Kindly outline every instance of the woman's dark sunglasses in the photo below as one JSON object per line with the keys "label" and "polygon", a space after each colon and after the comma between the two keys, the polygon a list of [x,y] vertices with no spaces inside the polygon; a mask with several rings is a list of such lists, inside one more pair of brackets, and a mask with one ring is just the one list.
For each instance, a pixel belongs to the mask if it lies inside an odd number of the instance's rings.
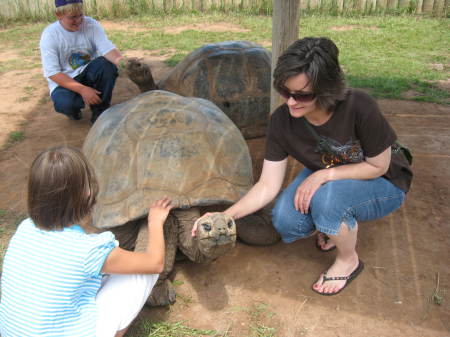
{"label": "woman's dark sunglasses", "polygon": [[278,91],[280,95],[286,99],[288,99],[291,97],[297,102],[309,102],[313,101],[316,97],[316,94],[314,93],[291,93],[288,91],[284,89]]}

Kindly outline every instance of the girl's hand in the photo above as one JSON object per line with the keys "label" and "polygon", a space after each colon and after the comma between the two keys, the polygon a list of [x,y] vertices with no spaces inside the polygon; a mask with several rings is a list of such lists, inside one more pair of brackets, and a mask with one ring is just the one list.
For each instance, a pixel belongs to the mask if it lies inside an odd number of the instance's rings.
{"label": "girl's hand", "polygon": [[157,201],[153,203],[150,207],[148,217],[148,221],[149,225],[154,223],[158,223],[163,224],[167,218],[169,211],[174,207],[171,203],[171,199],[167,198],[169,197],[164,197],[164,198]]}
{"label": "girl's hand", "polygon": [[221,212],[208,212],[204,214],[201,217],[196,220],[191,231],[191,236],[194,237],[196,236],[196,234],[199,221],[200,222],[203,217],[208,216],[219,213]]}
{"label": "girl's hand", "polygon": [[308,176],[300,185],[297,189],[294,199],[294,205],[295,209],[303,214],[308,214],[309,210],[310,203],[313,196],[319,187],[323,184],[328,181],[328,169],[324,169],[315,172]]}

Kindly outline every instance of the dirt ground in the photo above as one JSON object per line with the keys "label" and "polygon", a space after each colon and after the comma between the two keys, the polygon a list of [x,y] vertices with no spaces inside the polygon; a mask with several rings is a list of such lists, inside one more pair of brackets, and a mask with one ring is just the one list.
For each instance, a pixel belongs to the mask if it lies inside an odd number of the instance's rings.
{"label": "dirt ground", "polygon": [[[198,265],[188,262],[177,262],[173,276],[179,296],[177,302],[169,308],[145,308],[141,315],[156,320],[183,321],[191,327],[221,331],[224,336],[381,336],[420,336],[435,337],[450,336],[450,303],[447,291],[450,287],[450,208],[450,107],[409,101],[379,100],[381,109],[397,132],[400,140],[411,147],[414,153],[414,181],[405,205],[395,213],[381,220],[360,224],[358,251],[367,266],[365,270],[341,295],[330,297],[320,296],[310,290],[311,284],[332,263],[335,252],[321,253],[316,249],[312,238],[290,244],[279,243],[269,247],[253,247],[239,243],[233,251],[209,265]],[[0,209],[19,217],[26,213],[25,193],[28,168],[37,152],[50,146],[63,143],[81,147],[90,126],[90,112],[85,109],[82,121],[71,121],[54,111],[48,97],[46,84],[38,69],[24,72],[8,72],[0,75],[0,144],[4,144],[0,157]],[[113,105],[138,94],[137,87],[127,79],[119,77],[114,93]],[[128,56],[142,56],[151,66],[157,80],[168,70],[161,58],[137,51]],[[264,139],[249,141],[254,163],[255,177],[259,175]],[[23,139],[15,144],[9,141],[8,135],[15,130],[23,130]],[[291,179],[300,167],[292,163],[287,179]],[[1,52],[0,60],[14,55]],[[435,302],[442,297],[444,301],[439,305]]]}

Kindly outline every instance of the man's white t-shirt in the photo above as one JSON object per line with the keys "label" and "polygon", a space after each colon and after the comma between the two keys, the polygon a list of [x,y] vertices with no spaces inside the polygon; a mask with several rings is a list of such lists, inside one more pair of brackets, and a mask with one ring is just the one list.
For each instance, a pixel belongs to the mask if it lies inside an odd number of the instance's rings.
{"label": "man's white t-shirt", "polygon": [[63,73],[73,78],[80,74],[85,68],[89,62],[97,57],[105,55],[116,47],[107,37],[101,25],[95,20],[89,17],[85,16],[81,26],[79,30],[75,32],[67,31],[58,20],[45,28],[41,36],[40,44],[41,56],[44,74],[48,82],[50,93],[59,85],[53,81],[49,77],[59,73]]}

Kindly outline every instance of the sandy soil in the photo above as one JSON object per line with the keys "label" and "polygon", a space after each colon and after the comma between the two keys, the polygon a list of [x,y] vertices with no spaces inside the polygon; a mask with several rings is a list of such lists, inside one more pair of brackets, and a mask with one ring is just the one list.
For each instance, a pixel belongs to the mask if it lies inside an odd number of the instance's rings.
{"label": "sandy soil", "polygon": [[[140,316],[158,320],[185,321],[186,325],[197,328],[218,330],[227,336],[271,336],[269,328],[257,335],[264,327],[276,329],[275,336],[382,336],[420,336],[435,337],[450,336],[450,303],[446,290],[450,288],[449,270],[450,242],[449,204],[450,190],[450,107],[407,101],[380,100],[379,104],[401,139],[415,151],[414,182],[405,205],[395,213],[381,220],[360,224],[358,251],[366,266],[365,271],[342,294],[332,297],[319,296],[310,290],[311,284],[332,263],[335,252],[322,253],[315,249],[312,238],[290,244],[280,243],[270,247],[253,247],[238,243],[233,251],[209,265],[196,265],[189,262],[177,262],[173,276],[179,296],[176,304],[168,308],[146,308]],[[71,121],[54,111],[47,97],[47,86],[38,69],[26,72],[12,71],[0,75],[0,143],[5,145],[0,153],[0,208],[18,217],[26,212],[25,191],[28,168],[37,152],[50,146],[63,143],[81,147],[90,126],[90,112],[86,109],[82,121]],[[139,94],[137,87],[126,78],[119,78],[113,96],[113,105]],[[161,58],[143,52],[135,51],[128,56],[141,56],[151,65],[155,78],[159,79],[168,69]],[[249,142],[254,162],[255,177],[260,173],[264,138]],[[430,301],[439,275],[439,294],[445,299],[440,306]],[[23,140],[9,145],[8,134],[23,129]],[[292,178],[300,166],[291,162],[288,178]],[[15,56],[13,52],[0,52],[0,61]],[[1,244],[7,244],[3,234]],[[3,229],[9,224],[2,222]]]}

